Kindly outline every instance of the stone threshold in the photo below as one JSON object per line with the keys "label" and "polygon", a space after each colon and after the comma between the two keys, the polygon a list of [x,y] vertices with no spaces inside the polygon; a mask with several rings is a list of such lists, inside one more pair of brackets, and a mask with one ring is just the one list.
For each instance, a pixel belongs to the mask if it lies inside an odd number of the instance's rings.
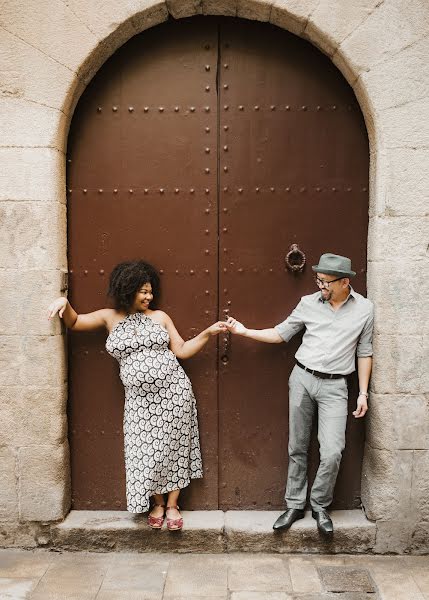
{"label": "stone threshold", "polygon": [[153,530],[148,527],[145,516],[132,514],[125,511],[76,511],[72,510],[63,522],[51,526],[43,545],[53,550],[113,552],[187,552],[210,553],[239,552],[300,553],[371,553],[375,545],[376,525],[367,520],[362,510],[331,511],[335,530],[333,540],[329,542],[320,536],[311,512],[307,511],[305,518],[294,523],[291,529],[285,532],[273,532],[272,525],[282,511],[183,511],[185,526],[181,532],[169,532],[164,524],[163,530]]}

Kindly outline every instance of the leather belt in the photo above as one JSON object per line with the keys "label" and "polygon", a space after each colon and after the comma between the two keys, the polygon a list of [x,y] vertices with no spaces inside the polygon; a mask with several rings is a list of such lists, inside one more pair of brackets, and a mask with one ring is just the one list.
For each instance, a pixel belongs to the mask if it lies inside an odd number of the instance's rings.
{"label": "leather belt", "polygon": [[297,366],[309,373],[319,378],[324,379],[335,379],[344,378],[345,376],[346,375],[338,374],[331,374],[325,373],[310,369],[306,367],[298,361],[296,361]]}

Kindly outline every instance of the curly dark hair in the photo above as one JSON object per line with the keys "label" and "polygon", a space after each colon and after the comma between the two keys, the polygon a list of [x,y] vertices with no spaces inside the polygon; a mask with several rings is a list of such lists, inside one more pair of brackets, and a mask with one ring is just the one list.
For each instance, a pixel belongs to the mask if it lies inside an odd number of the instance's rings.
{"label": "curly dark hair", "polygon": [[152,287],[153,299],[151,304],[155,305],[158,299],[160,290],[160,280],[158,272],[152,265],[141,260],[123,262],[115,266],[110,275],[108,294],[113,300],[116,310],[123,310],[128,312],[134,301],[137,291],[146,283],[150,283]]}

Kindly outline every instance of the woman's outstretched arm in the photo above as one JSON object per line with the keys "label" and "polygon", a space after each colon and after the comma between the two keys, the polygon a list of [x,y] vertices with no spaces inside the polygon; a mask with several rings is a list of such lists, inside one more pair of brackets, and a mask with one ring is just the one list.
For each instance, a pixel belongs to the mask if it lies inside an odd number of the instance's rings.
{"label": "woman's outstretched arm", "polygon": [[180,359],[186,359],[191,357],[197,353],[203,348],[210,338],[210,337],[226,331],[226,324],[220,320],[207,328],[190,340],[184,341],[175,327],[173,322],[169,316],[164,313],[164,323],[170,337],[170,348],[175,355]]}
{"label": "woman's outstretched arm", "polygon": [[106,327],[108,328],[108,324],[111,319],[113,309],[102,309],[86,314],[78,314],[65,297],[59,297],[50,304],[48,308],[48,319],[51,320],[57,313],[60,318],[62,318],[67,328],[77,331],[90,331]]}

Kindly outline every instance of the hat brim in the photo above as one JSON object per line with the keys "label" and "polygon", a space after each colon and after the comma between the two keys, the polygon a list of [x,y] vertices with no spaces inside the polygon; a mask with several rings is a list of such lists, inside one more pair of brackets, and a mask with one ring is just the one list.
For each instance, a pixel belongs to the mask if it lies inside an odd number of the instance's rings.
{"label": "hat brim", "polygon": [[316,266],[312,266],[312,270],[317,273],[317,272],[327,274],[341,276],[350,278],[355,276],[357,272],[351,271],[348,272],[335,270],[327,269],[320,265],[314,265]]}

